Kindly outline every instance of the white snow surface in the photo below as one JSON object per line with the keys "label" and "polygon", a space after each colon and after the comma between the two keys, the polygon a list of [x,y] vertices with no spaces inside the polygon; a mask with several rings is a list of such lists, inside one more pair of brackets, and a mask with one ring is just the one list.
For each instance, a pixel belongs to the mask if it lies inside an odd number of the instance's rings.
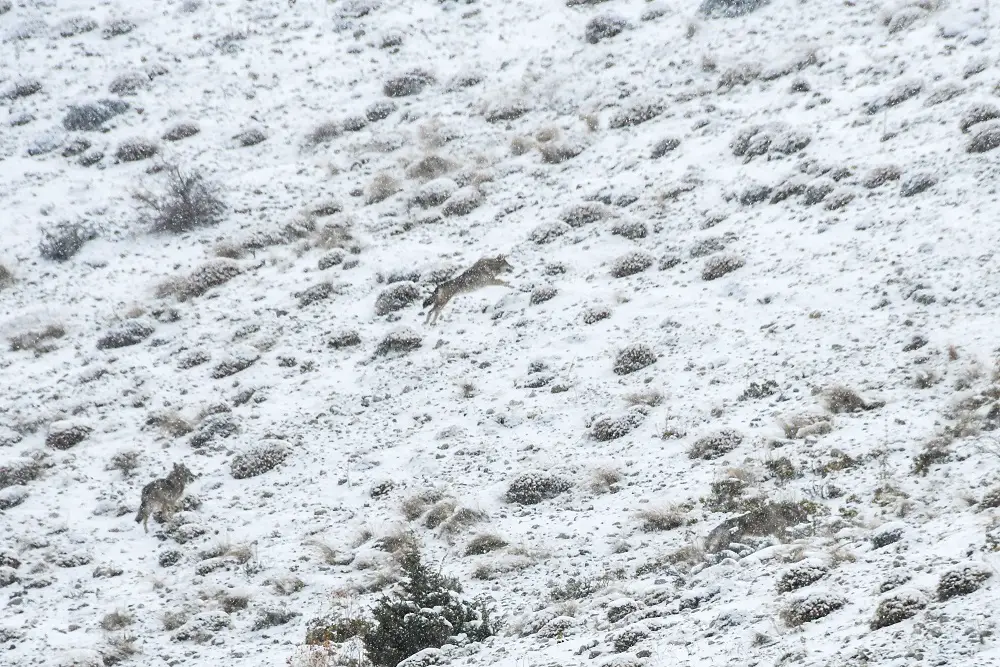
{"label": "white snow surface", "polygon": [[[137,650],[122,665],[313,665],[303,645],[308,620],[328,614],[365,615],[398,568],[378,538],[411,532],[428,562],[461,579],[467,595],[493,598],[505,627],[484,643],[451,645],[420,659],[458,665],[999,665],[997,576],[972,593],[940,601],[934,591],[941,574],[970,561],[997,572],[998,511],[977,501],[1000,482],[997,404],[1000,149],[970,154],[959,121],[973,104],[1000,105],[999,16],[986,0],[880,3],[776,0],[735,18],[704,18],[696,2],[620,0],[568,7],[560,0],[118,1],[14,0],[0,17],[0,93],[34,79],[40,91],[7,99],[0,140],[0,262],[14,277],[0,292],[0,467],[41,461],[40,476],[1,490],[0,577],[0,663],[7,665],[108,665],[123,637]],[[810,504],[811,521],[740,551],[670,560],[733,515],[706,507],[713,481],[747,480],[747,495]],[[228,207],[220,224],[179,235],[151,233],[140,221],[135,191],[162,187],[164,164],[176,164],[219,184]],[[291,223],[311,229],[334,223],[350,229],[341,262],[321,270],[318,232],[235,256],[236,278],[183,301],[156,288],[215,259],[220,246],[279,231]],[[493,287],[453,298],[435,327],[423,324],[431,272],[507,253],[513,289]],[[777,576],[800,559],[830,567],[815,589],[847,601],[828,615],[792,629],[780,620],[786,605],[810,590],[776,593]],[[187,508],[146,533],[133,520],[142,487],[181,461],[197,474]],[[61,122],[70,105],[116,98],[107,88],[120,74],[156,72],[98,132],[67,132]],[[404,517],[402,501],[433,487],[479,515],[479,523],[449,530]],[[787,440],[782,422],[824,411],[823,392],[839,384],[883,407],[828,416],[832,427]],[[914,617],[875,631],[868,626],[888,579],[929,600]],[[99,234],[63,263],[39,256],[41,233],[62,222],[84,222]],[[535,506],[505,503],[508,483],[531,470],[563,477],[572,488]],[[663,394],[634,431],[600,441],[588,429],[596,417],[622,415],[641,392]],[[241,452],[277,442],[288,455],[274,470],[235,480],[229,464]],[[373,305],[392,274],[417,282],[421,296],[408,307],[378,318]],[[307,138],[319,125],[363,117],[370,104],[389,100],[398,107],[387,117],[312,145]],[[711,461],[687,457],[694,440],[723,428],[744,435],[738,447]],[[131,318],[155,330],[136,345],[98,350],[97,339]],[[748,161],[732,152],[738,133],[756,124],[773,135],[770,149]],[[651,347],[657,362],[628,375],[613,372],[617,351],[635,342]],[[387,99],[383,83],[417,67],[434,78],[416,95]],[[583,39],[588,21],[608,13],[628,21],[622,33],[592,44]],[[375,357],[378,341],[399,328],[419,333],[419,349]],[[774,204],[746,198],[751,189],[792,181],[813,187]],[[159,155],[132,163],[115,160],[118,144],[136,137],[156,142]],[[413,204],[417,192],[475,203],[464,216]],[[643,509],[680,511],[680,528],[644,532]],[[34,352],[6,341],[51,325],[66,331]],[[466,557],[465,545],[480,532],[497,534],[510,544],[499,551]],[[88,168],[62,150],[80,136],[106,156]],[[635,251],[653,264],[633,275],[612,277],[615,260]],[[742,266],[712,281],[701,270],[714,256],[742,257]],[[237,431],[194,447],[199,426],[228,419]],[[661,111],[641,124],[616,127],[616,116],[642,104]],[[593,222],[556,225],[571,208],[590,202],[600,213]],[[285,625],[252,630],[262,609],[297,612]],[[167,614],[209,631],[188,639],[164,627]],[[196,122],[201,132],[178,142],[159,138],[178,122]],[[870,169],[897,166],[902,178],[868,189]],[[935,437],[946,453],[915,473],[915,459]],[[552,599],[571,579],[594,583],[578,600]],[[163,414],[187,420],[195,432],[176,436],[156,423]],[[213,369],[228,359],[256,360],[243,371],[216,380]],[[447,173],[415,173],[413,165],[430,155],[447,159]],[[88,436],[66,450],[45,444],[77,427]],[[929,189],[903,197],[902,186],[919,173],[933,176]],[[298,294],[326,281],[329,297],[302,307]],[[108,465],[121,452],[138,453],[131,477]],[[132,618],[122,629],[102,630],[102,618],[116,610]],[[740,399],[750,383],[776,382],[769,396]],[[248,608],[222,611],[221,594],[247,595]],[[799,151],[775,149],[789,132],[810,138]],[[108,37],[104,28],[122,17],[136,24],[129,33]],[[357,331],[359,346],[331,348],[332,335]],[[232,137],[251,128],[266,140],[243,148]],[[381,175],[394,191],[380,202],[369,197]],[[616,654],[616,638],[631,629],[640,641]],[[905,87],[920,92],[890,107],[886,96]],[[653,145],[670,137],[680,144],[654,160]],[[638,610],[612,623],[607,615],[630,601]],[[530,234],[543,224],[559,232],[536,244]],[[97,28],[64,37],[71,18]],[[890,533],[901,539],[876,549],[869,538]],[[811,206],[804,200],[824,184],[831,194]],[[602,307],[610,316],[588,324],[583,313]],[[531,294],[547,286],[556,296],[535,304]],[[230,545],[243,553],[204,565]],[[774,472],[783,457],[795,470],[790,478]],[[579,154],[553,162],[554,145]],[[345,665],[358,651],[336,646]],[[337,551],[328,563],[315,541]],[[193,352],[207,360],[185,369]]]}

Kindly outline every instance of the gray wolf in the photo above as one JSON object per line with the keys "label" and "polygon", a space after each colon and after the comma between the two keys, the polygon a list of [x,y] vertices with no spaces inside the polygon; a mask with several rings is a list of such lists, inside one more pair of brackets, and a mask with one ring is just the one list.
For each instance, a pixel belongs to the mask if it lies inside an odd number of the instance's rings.
{"label": "gray wolf", "polygon": [[185,465],[175,463],[172,470],[166,478],[157,479],[144,486],[141,493],[141,503],[135,521],[143,524],[144,529],[148,534],[148,517],[158,508],[162,509],[169,515],[175,510],[176,504],[183,494],[185,485],[193,481],[196,477]]}
{"label": "gray wolf", "polygon": [[451,298],[459,294],[471,292],[489,286],[511,287],[507,282],[497,279],[497,274],[512,271],[514,267],[507,262],[506,255],[499,255],[495,257],[485,257],[477,261],[468,269],[455,278],[440,283],[431,295],[423,303],[423,307],[433,306],[425,319],[425,324],[435,324],[440,313]]}

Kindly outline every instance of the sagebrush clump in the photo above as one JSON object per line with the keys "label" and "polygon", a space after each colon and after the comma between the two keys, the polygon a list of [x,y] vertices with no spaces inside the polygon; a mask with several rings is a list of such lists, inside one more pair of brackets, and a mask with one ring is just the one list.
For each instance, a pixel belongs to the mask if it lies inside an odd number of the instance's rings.
{"label": "sagebrush clump", "polygon": [[844,597],[825,591],[814,591],[796,597],[789,601],[780,613],[781,620],[791,627],[796,627],[808,622],[814,621],[824,617],[843,607],[848,602]]}
{"label": "sagebrush clump", "polygon": [[542,473],[525,473],[514,479],[509,485],[504,497],[505,502],[514,504],[529,505],[537,504],[545,500],[551,499],[570,489],[572,485],[567,481],[559,477]]}
{"label": "sagebrush clump", "polygon": [[613,368],[615,375],[626,375],[632,373],[648,366],[656,362],[657,358],[656,354],[649,346],[637,343],[628,346],[624,348],[617,354]]}
{"label": "sagebrush clump", "polygon": [[242,453],[235,455],[230,464],[231,475],[235,479],[246,479],[266,473],[281,464],[287,457],[289,453],[285,447],[276,443],[269,443],[256,446]]}

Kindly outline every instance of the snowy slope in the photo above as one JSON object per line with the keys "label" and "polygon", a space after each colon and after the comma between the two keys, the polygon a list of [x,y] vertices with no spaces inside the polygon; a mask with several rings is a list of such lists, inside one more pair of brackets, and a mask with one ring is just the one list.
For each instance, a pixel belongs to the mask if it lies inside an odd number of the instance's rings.
{"label": "snowy slope", "polygon": [[[494,598],[505,630],[483,644],[449,647],[426,661],[511,665],[1000,665],[995,626],[1000,502],[997,245],[999,149],[969,153],[967,146],[1000,131],[997,19],[985,0],[886,4],[773,1],[743,16],[706,17],[694,2],[376,1],[1,2],[0,89],[8,111],[0,137],[0,263],[13,276],[0,291],[0,372],[0,594],[0,663],[15,665],[109,665],[130,646],[124,665],[308,665],[307,621],[328,614],[363,615],[398,570],[385,538],[413,535],[428,560],[460,578],[468,594]],[[134,193],[163,189],[169,163],[218,183],[228,208],[220,224],[178,235],[149,233]],[[706,537],[738,510],[715,496],[731,479],[751,497],[806,507],[810,518],[777,537],[756,537],[716,554]],[[420,304],[440,278],[498,252],[509,254],[514,290],[492,288],[454,298],[435,327],[426,326]],[[133,521],[142,487],[177,462],[197,473],[184,510],[146,534]],[[41,257],[38,242],[59,224],[76,222],[98,234],[65,262]],[[505,502],[510,483],[527,471],[556,476],[570,488],[535,505]],[[65,129],[69,107],[119,97],[130,107],[92,132]],[[267,446],[285,456],[270,472],[235,480],[232,461]],[[178,296],[177,283],[211,262],[231,278],[195,297]],[[938,593],[942,576],[966,564],[984,577],[982,589],[949,598]],[[872,630],[877,605],[892,594],[917,600],[912,618]],[[421,296],[400,310],[376,316],[376,299],[410,280]],[[620,350],[645,345],[657,360],[626,375],[614,372]],[[419,93],[389,98],[386,83],[417,68],[426,75]],[[831,413],[830,388],[858,391],[871,409]],[[380,340],[401,330],[420,337],[416,350],[379,355]],[[738,432],[731,450],[692,458],[703,436]],[[158,154],[135,162],[115,159],[123,141],[154,143]],[[802,589],[779,592],[788,571],[812,567],[822,576]],[[433,488],[451,520],[406,509]],[[494,533],[509,544],[488,554],[465,556],[470,539]],[[830,613],[797,626],[787,611],[836,601]],[[134,345],[110,348],[98,341],[124,327],[145,332]],[[604,416],[635,427],[615,439],[599,438]],[[183,122],[200,130],[178,142],[160,138]],[[587,24],[619,25],[591,44]],[[63,333],[35,344],[24,337],[52,326]],[[250,147],[233,138],[250,129],[266,138]],[[338,648],[342,665],[359,654],[352,645]],[[87,437],[60,450],[67,429]],[[330,345],[352,331],[359,345]],[[81,137],[91,146],[65,156]]]}

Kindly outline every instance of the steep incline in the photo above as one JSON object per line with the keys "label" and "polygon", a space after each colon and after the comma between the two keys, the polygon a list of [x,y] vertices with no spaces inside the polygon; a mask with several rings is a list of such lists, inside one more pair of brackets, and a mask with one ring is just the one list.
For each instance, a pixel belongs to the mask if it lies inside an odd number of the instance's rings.
{"label": "steep incline", "polygon": [[[357,640],[323,647],[302,646],[312,618],[359,618],[399,577],[399,552],[414,543],[471,595],[492,597],[506,625],[498,637],[419,655],[416,665],[983,665],[1000,660],[995,623],[1000,522],[1000,370],[997,365],[1000,114],[998,20],[986,0],[869,3],[589,0],[384,1],[0,2],[0,94],[8,111],[0,137],[0,373],[0,655],[12,665],[350,665],[364,659]],[[420,304],[436,285],[483,256],[504,253],[515,267],[511,284],[454,298],[436,327],[425,326]],[[179,461],[197,473],[181,512],[145,533],[133,521],[142,487]]]}

